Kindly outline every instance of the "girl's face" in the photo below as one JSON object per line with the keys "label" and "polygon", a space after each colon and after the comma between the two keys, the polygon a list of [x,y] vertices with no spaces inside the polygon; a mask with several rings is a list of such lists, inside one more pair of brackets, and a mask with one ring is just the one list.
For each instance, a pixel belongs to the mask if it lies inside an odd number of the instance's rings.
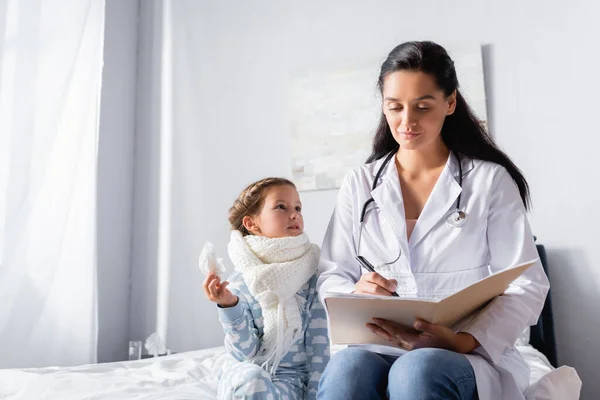
{"label": "girl's face", "polygon": [[388,74],[384,79],[383,92],[383,111],[391,131],[401,148],[416,150],[425,148],[441,140],[441,130],[446,116],[454,112],[456,104],[456,94],[446,97],[443,91],[437,87],[434,79],[431,75],[418,71],[399,71]]}
{"label": "girl's face", "polygon": [[271,187],[265,196],[264,203],[259,214],[254,217],[247,216],[243,218],[243,223],[247,230],[253,234],[273,238],[297,236],[303,233],[304,225],[302,214],[302,205],[297,191],[293,186],[287,185]]}

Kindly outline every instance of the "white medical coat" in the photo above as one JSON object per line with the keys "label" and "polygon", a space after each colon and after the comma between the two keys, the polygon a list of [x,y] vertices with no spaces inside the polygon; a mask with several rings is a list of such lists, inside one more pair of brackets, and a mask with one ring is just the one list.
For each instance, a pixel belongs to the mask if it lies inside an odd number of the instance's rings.
{"label": "white medical coat", "polygon": [[[404,208],[398,173],[393,158],[384,169],[376,188],[371,190],[374,178],[384,159],[362,166],[346,175],[338,195],[337,203],[324,239],[321,254],[318,288],[322,303],[328,292],[351,293],[362,272],[355,258],[360,215],[364,203],[372,196],[375,200],[365,218],[359,254],[375,265],[395,260],[401,250],[399,260],[388,266],[376,267],[377,272],[386,278],[398,280],[397,292],[401,296],[443,298],[497,271],[538,257],[523,203],[516,185],[505,168],[494,163],[460,157],[463,174],[462,189],[458,182],[458,160],[452,153],[423,209],[410,238],[407,238]],[[472,334],[482,346],[467,356],[474,370],[480,399],[520,400],[528,385],[530,369],[514,346],[516,339],[525,328],[536,323],[549,288],[549,283],[541,264],[537,262],[512,284],[503,295],[496,298],[475,318],[459,330]],[[468,214],[465,222],[460,228],[448,224],[447,219],[454,210],[461,192],[461,209]],[[405,352],[393,346],[364,346],[379,353],[399,355]]]}

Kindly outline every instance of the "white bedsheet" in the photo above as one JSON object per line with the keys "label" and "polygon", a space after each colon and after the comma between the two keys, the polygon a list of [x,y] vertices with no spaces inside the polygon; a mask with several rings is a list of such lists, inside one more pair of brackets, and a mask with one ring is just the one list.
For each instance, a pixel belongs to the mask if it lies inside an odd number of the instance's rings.
{"label": "white bedsheet", "polygon": [[[155,399],[168,400],[201,399],[214,399],[216,395],[216,380],[211,373],[218,355],[224,352],[223,346],[214,348],[137,361],[121,362],[66,368],[14,369],[0,370],[0,399],[15,400],[83,400]],[[581,386],[581,382],[573,368],[564,367],[554,370],[542,354],[530,346],[518,346],[531,368],[530,388],[527,393],[527,400],[566,399],[578,399]]]}
{"label": "white bedsheet", "polygon": [[216,382],[212,381],[210,372],[218,355],[224,352],[224,346],[143,360],[88,365],[66,368],[10,369],[0,371],[0,400],[80,400],[159,399],[164,400],[205,399],[214,399],[216,395]]}

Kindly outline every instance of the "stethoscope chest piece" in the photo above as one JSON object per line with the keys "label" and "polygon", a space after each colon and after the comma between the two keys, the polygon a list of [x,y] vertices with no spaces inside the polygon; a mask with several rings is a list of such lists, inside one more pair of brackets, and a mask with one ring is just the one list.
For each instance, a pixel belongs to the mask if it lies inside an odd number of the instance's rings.
{"label": "stethoscope chest piece", "polygon": [[457,227],[461,226],[465,223],[467,216],[465,212],[461,210],[456,210],[448,217],[447,222],[451,225]]}

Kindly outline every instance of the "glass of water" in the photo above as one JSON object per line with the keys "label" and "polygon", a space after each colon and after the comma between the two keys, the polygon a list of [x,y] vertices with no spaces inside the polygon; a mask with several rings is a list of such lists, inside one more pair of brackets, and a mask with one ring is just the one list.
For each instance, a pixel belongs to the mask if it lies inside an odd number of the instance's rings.
{"label": "glass of water", "polygon": [[142,355],[142,341],[129,341],[129,360],[140,360]]}

